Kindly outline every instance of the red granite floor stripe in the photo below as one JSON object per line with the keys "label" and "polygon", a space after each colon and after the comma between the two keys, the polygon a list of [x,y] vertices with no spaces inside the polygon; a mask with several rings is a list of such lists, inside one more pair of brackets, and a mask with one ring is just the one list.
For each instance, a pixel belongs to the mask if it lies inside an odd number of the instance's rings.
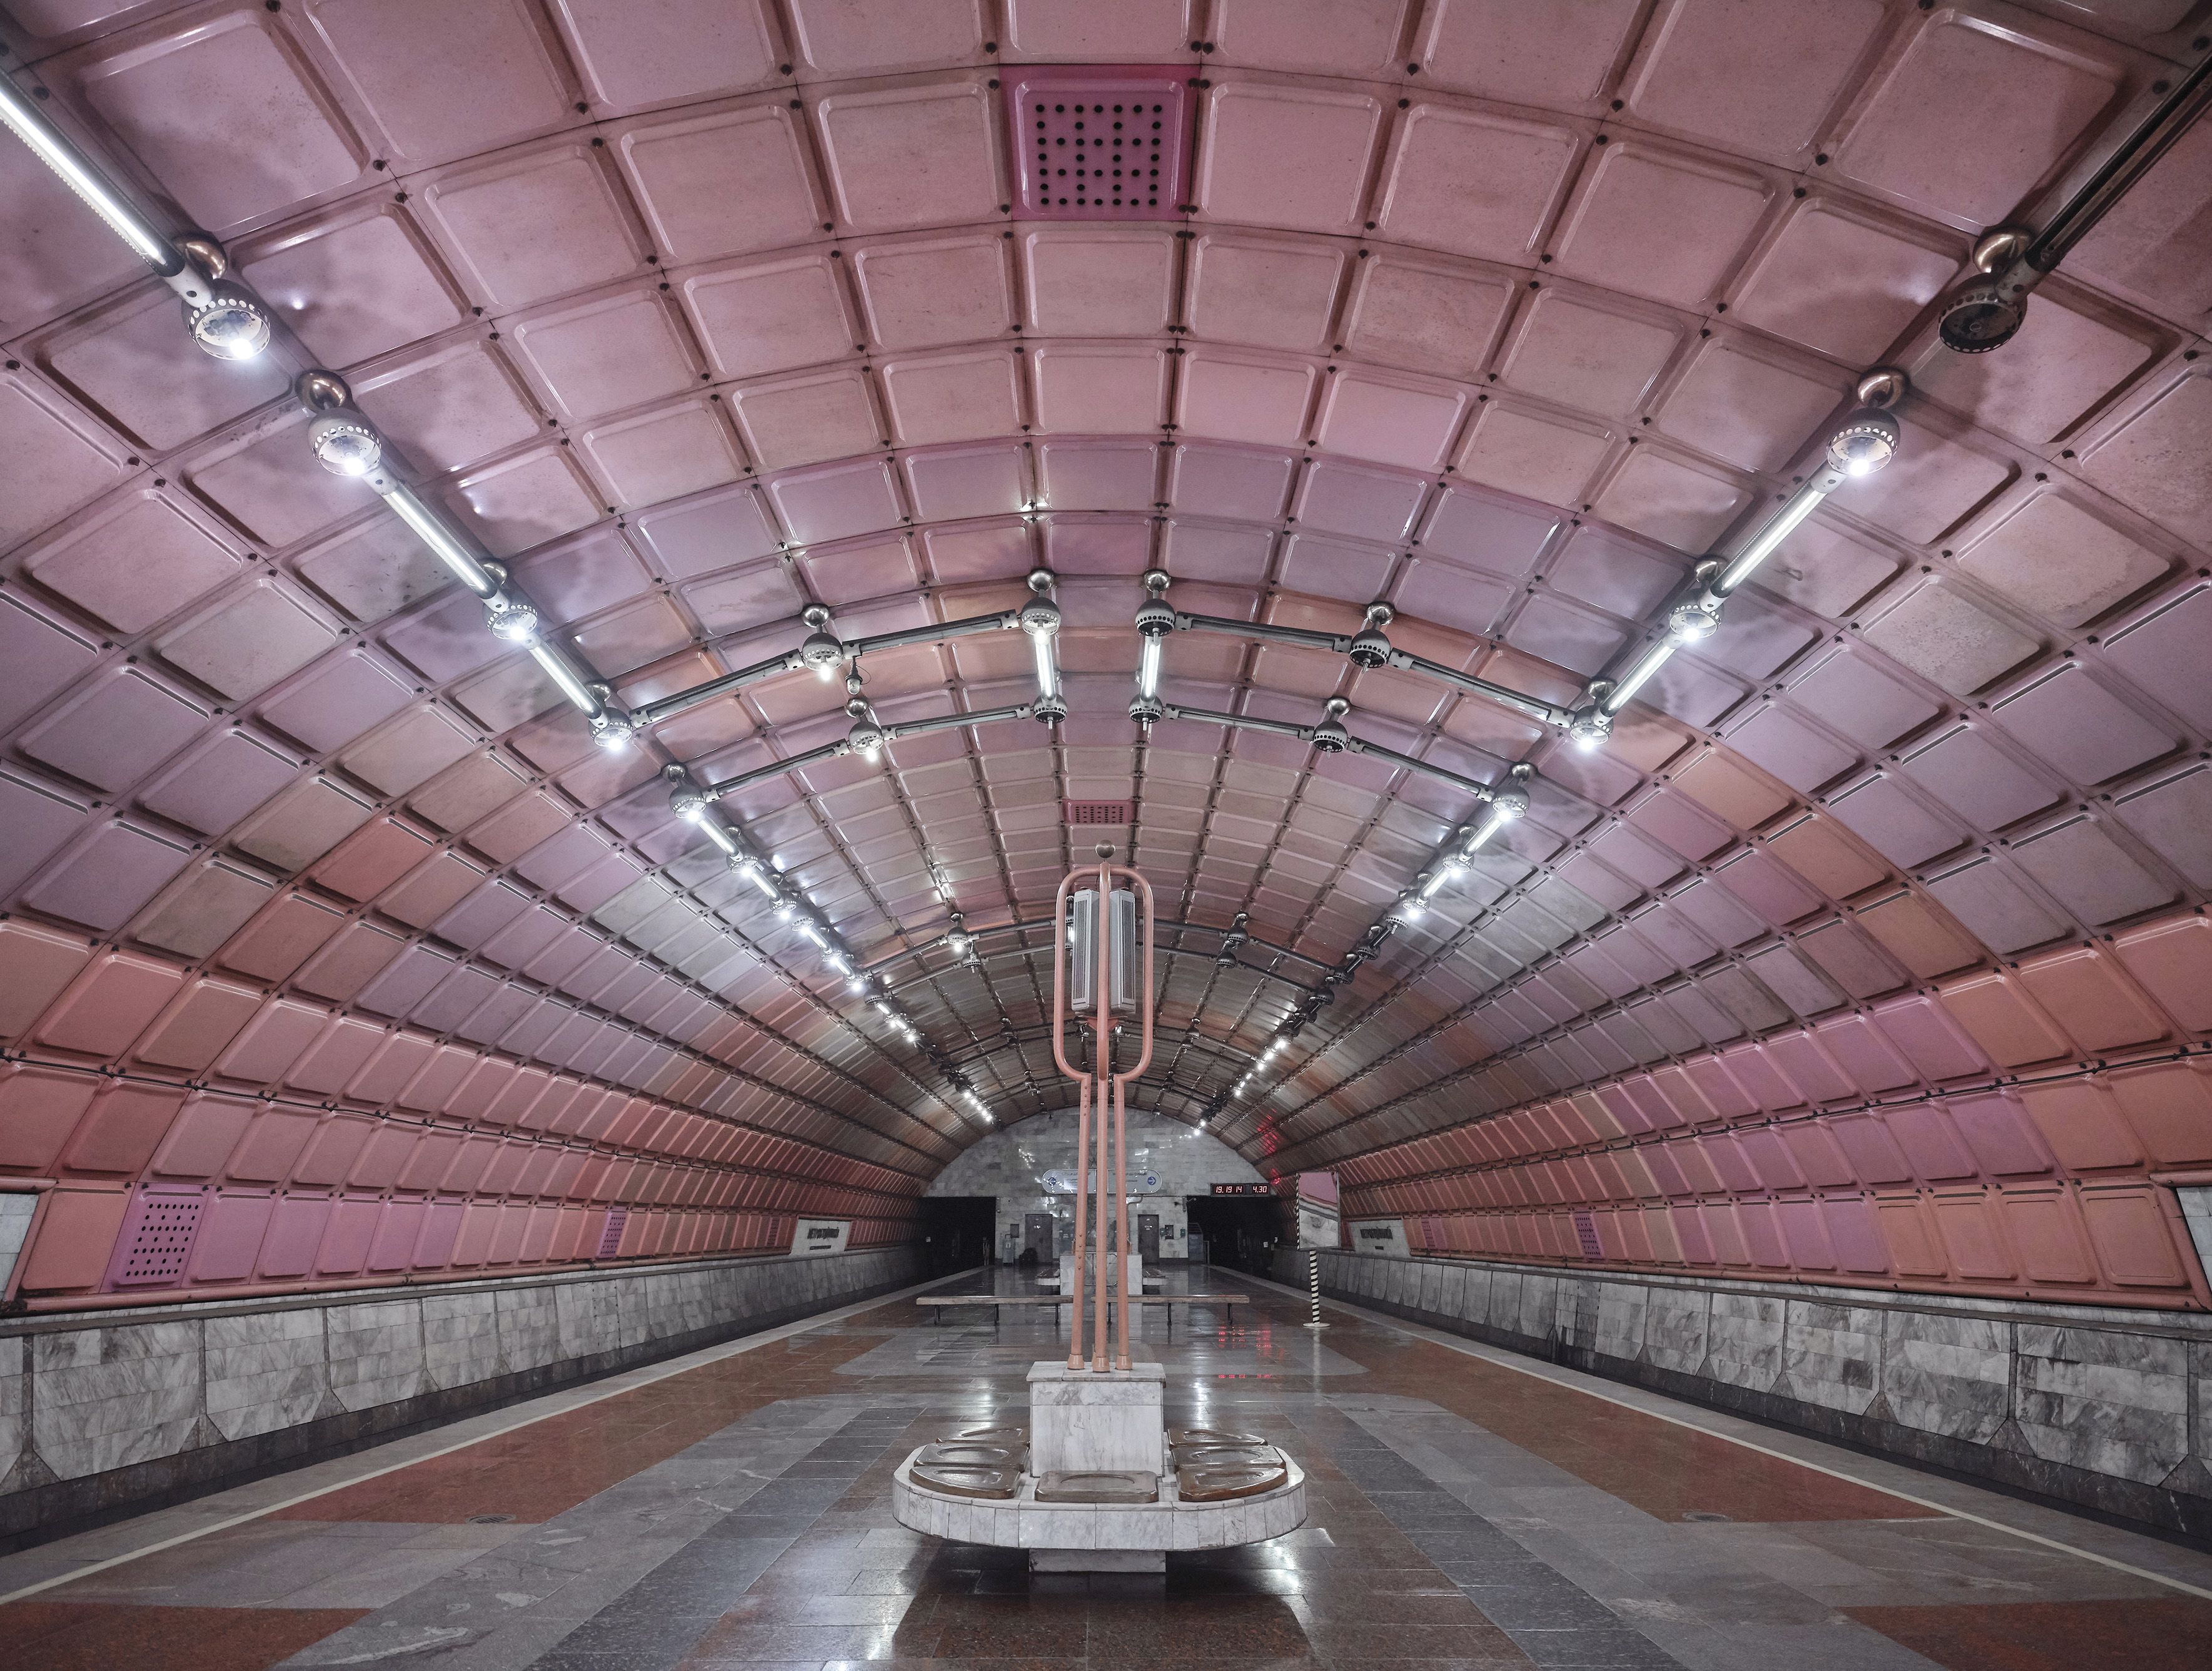
{"label": "red granite floor stripe", "polygon": [[112,1603],[73,1603],[33,1601],[0,1607],[0,1648],[11,1671],[118,1671],[118,1668],[160,1666],[161,1671],[264,1671],[367,1615],[362,1609],[330,1609],[182,1607]]}
{"label": "red granite floor stripe", "polygon": [[2125,1667],[2128,1671],[2202,1671],[2212,1663],[2212,1604],[2185,1597],[2069,1602],[2027,1602],[1941,1607],[1863,1607],[1841,1609],[1849,1616],[1951,1671],[2086,1671],[2087,1668]]}

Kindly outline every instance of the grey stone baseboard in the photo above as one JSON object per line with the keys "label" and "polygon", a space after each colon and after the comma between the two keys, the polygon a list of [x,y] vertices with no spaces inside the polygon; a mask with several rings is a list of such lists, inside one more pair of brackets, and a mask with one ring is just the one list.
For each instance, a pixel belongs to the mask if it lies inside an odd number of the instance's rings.
{"label": "grey stone baseboard", "polygon": [[0,1553],[368,1447],[418,1430],[734,1340],[910,1285],[923,1277],[919,1249],[903,1247],[808,1259],[750,1260],[596,1272],[442,1290],[320,1295],[286,1300],[9,1320],[0,1334],[0,1455],[11,1464],[0,1485]]}
{"label": "grey stone baseboard", "polygon": [[[2212,1541],[2212,1322],[2195,1315],[1716,1282],[1538,1267],[1322,1253],[1322,1294],[1582,1372],[2189,1539]],[[1278,1255],[1277,1279],[1304,1288],[1306,1255]]]}

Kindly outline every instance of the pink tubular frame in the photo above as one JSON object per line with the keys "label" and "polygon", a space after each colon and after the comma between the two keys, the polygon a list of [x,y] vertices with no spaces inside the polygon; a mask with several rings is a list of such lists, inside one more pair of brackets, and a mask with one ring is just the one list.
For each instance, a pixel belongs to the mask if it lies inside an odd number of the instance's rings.
{"label": "pink tubular frame", "polygon": [[[1074,1281],[1068,1369],[1084,1368],[1085,1325],[1081,1268],[1088,1232],[1099,1242],[1093,1302],[1096,1314],[1090,1368],[1096,1373],[1108,1370],[1109,1306],[1108,1236],[1109,1190],[1114,1206],[1114,1286],[1121,1291],[1112,1368],[1129,1370],[1128,1333],[1130,1309],[1121,1273],[1128,1244],[1127,1207],[1122,1185],[1126,1170],[1125,1123],[1127,1085],[1149,1066],[1153,1044],[1154,897],[1147,882],[1133,870],[1102,860],[1097,866],[1071,870],[1056,891],[1054,920],[1054,1048],[1057,1066],[1079,1086]],[[1138,997],[1142,1046],[1135,1064],[1123,1072],[1111,1073],[1110,901],[1115,878],[1126,878],[1143,903],[1141,980]],[[1099,901],[1097,914],[1093,1067],[1088,1073],[1073,1067],[1066,1056],[1067,947],[1066,917],[1070,891],[1081,881],[1095,884]],[[1094,1181],[1085,1174],[1094,1169],[1097,1201],[1086,1225],[1086,1199]],[[1091,1112],[1097,1107],[1097,1157],[1093,1169]],[[1109,1094],[1112,1109],[1110,1156],[1108,1127]]]}

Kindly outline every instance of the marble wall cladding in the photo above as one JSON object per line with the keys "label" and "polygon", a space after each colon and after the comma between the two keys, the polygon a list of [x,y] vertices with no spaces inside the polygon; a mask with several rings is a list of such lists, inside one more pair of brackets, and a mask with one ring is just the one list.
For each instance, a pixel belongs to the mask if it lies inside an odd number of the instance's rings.
{"label": "marble wall cladding", "polygon": [[204,1408],[210,1423],[224,1440],[238,1440],[305,1422],[322,1413],[331,1392],[325,1366],[327,1352],[321,1308],[210,1316],[203,1323],[205,1355]]}
{"label": "marble wall cladding", "polygon": [[1708,1352],[1705,1373],[1724,1383],[1759,1391],[1769,1390],[1782,1374],[1786,1322],[1785,1303],[1778,1298],[1726,1292],[1714,1294],[1710,1314]]}
{"label": "marble wall cladding", "polygon": [[95,1510],[228,1480],[272,1462],[343,1448],[362,1438],[720,1340],[911,1283],[921,1274],[917,1253],[902,1246],[802,1260],[736,1261],[355,1295],[222,1302],[149,1312],[46,1316],[0,1322],[0,1547]]}
{"label": "marble wall cladding", "polygon": [[1654,1288],[1646,1291],[1647,1309],[1644,1343],[1644,1361],[1681,1374],[1694,1374],[1699,1370],[1709,1352],[1709,1320],[1712,1297],[1703,1292]]}
{"label": "marble wall cladding", "polygon": [[1884,1312],[1877,1309],[1840,1304],[1791,1302],[1787,1305],[1783,1351],[1784,1371],[1788,1393],[1814,1404],[1861,1414],[1875,1401],[1882,1360]]}
{"label": "marble wall cladding", "polygon": [[2177,1340],[2032,1324],[2016,1324],[2014,1330],[2016,1388],[2014,1417],[2036,1455],[2087,1470],[2149,1483],[2160,1482],[2189,1455],[2190,1381],[2187,1343]]}
{"label": "marble wall cladding", "polygon": [[344,1409],[358,1411],[410,1398],[427,1389],[423,1300],[411,1298],[331,1307],[327,1309],[328,1368],[333,1392]]}
{"label": "marble wall cladding", "polygon": [[31,1336],[32,1448],[52,1476],[64,1480],[83,1478],[184,1449],[198,1441],[204,1405],[204,1324],[198,1320],[133,1326],[95,1326],[64,1334],[40,1334]]}
{"label": "marble wall cladding", "polygon": [[16,1474],[27,1442],[27,1378],[24,1371],[28,1359],[28,1342],[21,1339],[0,1339],[0,1490]]}
{"label": "marble wall cladding", "polygon": [[[1903,1293],[1875,1302],[1863,1291],[1565,1272],[1471,1261],[1401,1260],[1338,1251],[1322,1255],[1322,1291],[1545,1358],[1905,1456],[1983,1475],[2179,1530],[2212,1534],[2212,1318]],[[1304,1255],[1279,1256],[1276,1279],[1304,1290]]]}
{"label": "marble wall cladding", "polygon": [[420,1304],[422,1360],[428,1387],[443,1389],[489,1379],[504,1369],[498,1296],[492,1291],[477,1291],[424,1297]]}
{"label": "marble wall cladding", "polygon": [[1991,1443],[2010,1413],[2013,1328],[2009,1323],[1996,1320],[1894,1311],[1885,1314],[1880,1389],[1891,1419],[1908,1426],[1977,1443]]}

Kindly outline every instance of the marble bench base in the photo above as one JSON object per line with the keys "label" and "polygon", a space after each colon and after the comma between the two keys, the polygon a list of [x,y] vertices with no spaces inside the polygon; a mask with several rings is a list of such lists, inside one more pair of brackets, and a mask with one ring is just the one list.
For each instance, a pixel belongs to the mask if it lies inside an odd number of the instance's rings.
{"label": "marble bench base", "polygon": [[1030,1550],[1034,1571],[1164,1571],[1165,1553],[1237,1546],[1279,1537],[1297,1528],[1306,1520],[1305,1476],[1296,1462],[1287,1461],[1287,1483],[1264,1495],[1220,1502],[1186,1503],[1176,1498],[1173,1474],[1163,1477],[1158,1503],[1141,1505],[1089,1505],[1037,1503],[1035,1476],[1024,1476],[1018,1495],[1010,1499],[972,1499],[934,1492],[915,1484],[910,1474],[919,1449],[895,1471],[892,1508],[898,1522],[913,1529],[956,1541]]}

